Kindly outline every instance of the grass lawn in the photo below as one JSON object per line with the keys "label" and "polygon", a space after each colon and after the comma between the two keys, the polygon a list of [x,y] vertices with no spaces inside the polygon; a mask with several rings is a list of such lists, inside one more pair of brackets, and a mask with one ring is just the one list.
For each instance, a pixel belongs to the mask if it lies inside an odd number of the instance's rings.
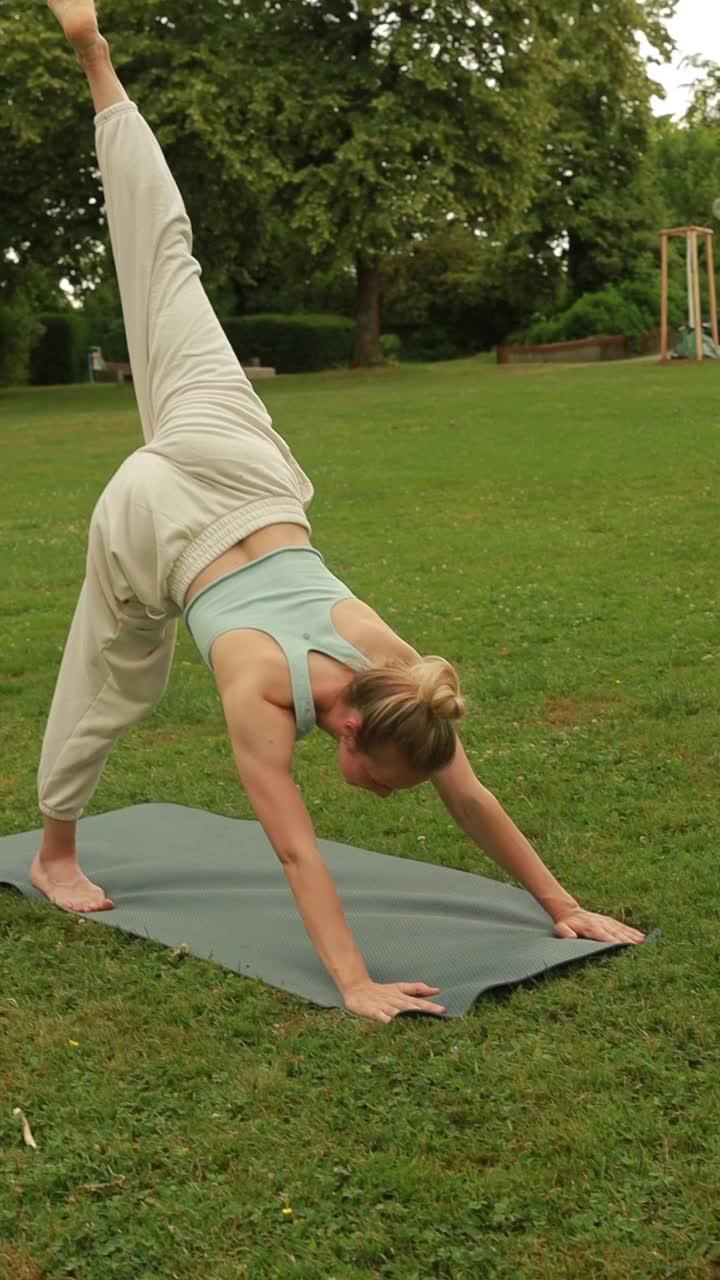
{"label": "grass lawn", "polygon": [[[4,1280],[358,1280],[565,1280],[709,1280],[720,1277],[720,1043],[718,851],[718,696],[717,473],[720,371],[716,366],[498,369],[480,360],[372,373],[281,378],[260,388],[276,422],[315,481],[314,540],[332,569],[418,648],[455,661],[474,709],[462,735],[476,769],[581,904],[663,932],[657,945],[633,948],[479,1001],[463,1020],[406,1019],[383,1026],[328,1011],[207,964],[0,892],[0,1277]],[[2,502],[0,510],[0,834],[36,828],[35,774],[45,718],[83,569],[87,520],[107,477],[139,440],[132,392],[115,386],[0,391]],[[237,779],[212,679],[183,633],[169,692],[156,714],[117,745],[88,813],[159,800],[252,817]],[[297,749],[297,775],[320,836],[491,875],[502,873],[454,827],[429,786],[382,802],[341,785],[330,740],[317,733]],[[36,1153],[22,1145],[16,1105],[26,1112],[39,1145]]]}

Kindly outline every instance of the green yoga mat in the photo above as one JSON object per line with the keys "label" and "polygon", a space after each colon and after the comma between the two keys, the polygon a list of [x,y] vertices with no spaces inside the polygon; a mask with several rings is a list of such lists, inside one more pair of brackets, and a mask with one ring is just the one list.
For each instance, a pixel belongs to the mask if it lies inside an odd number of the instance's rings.
{"label": "green yoga mat", "polygon": [[[342,1001],[307,936],[284,873],[260,825],[173,804],[143,804],[80,820],[78,842],[83,868],[115,900],[115,910],[86,916],[99,927],[112,927],[171,946],[186,945],[191,952],[243,975],[294,993],[324,1007],[342,1007]],[[318,844],[336,883],[349,922],[374,981],[422,981],[442,989],[438,999],[451,1017],[463,1015],[483,991],[518,983],[549,969],[612,950],[620,945],[554,938],[551,919],[526,891],[474,874],[322,840]],[[45,901],[31,886],[26,871],[39,845],[39,830],[0,838],[0,883],[15,887],[29,898]]]}

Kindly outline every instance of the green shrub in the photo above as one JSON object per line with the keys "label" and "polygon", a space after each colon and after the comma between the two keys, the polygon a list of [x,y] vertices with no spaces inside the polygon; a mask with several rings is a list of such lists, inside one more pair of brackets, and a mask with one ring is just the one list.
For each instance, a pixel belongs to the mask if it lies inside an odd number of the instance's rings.
{"label": "green shrub", "polygon": [[26,302],[16,296],[12,303],[4,304],[0,303],[0,386],[24,385],[28,382],[31,349],[41,330],[41,325]]}
{"label": "green shrub", "polygon": [[99,346],[106,361],[128,363],[129,359],[127,339],[122,319],[99,330],[88,329],[88,345]]}
{"label": "green shrub", "polygon": [[382,351],[385,358],[389,363],[399,363],[401,358],[402,346],[400,337],[396,334],[387,334],[381,335],[380,342]]}
{"label": "green shrub", "polygon": [[115,276],[112,272],[97,287],[87,294],[83,301],[82,315],[86,325],[86,347],[95,346],[100,348],[105,359],[110,362],[120,362],[127,363],[129,359],[119,291]]}
{"label": "green shrub", "polygon": [[540,345],[564,340],[564,314],[549,318],[538,318],[525,329],[515,331],[506,340],[509,344],[528,345]]}
{"label": "green shrub", "polygon": [[581,295],[565,314],[564,330],[567,340],[583,339],[598,336],[611,336],[620,334],[634,341],[640,339],[647,327],[639,307],[624,297],[617,288],[610,286],[600,291]]}
{"label": "green shrub", "polygon": [[[656,328],[660,325],[661,299],[661,287],[659,274],[657,277],[646,277],[626,282],[619,287],[623,297],[637,305],[643,314],[647,332]],[[671,276],[668,291],[668,306],[669,322],[675,329],[687,320],[687,296],[685,283]]]}
{"label": "green shrub", "polygon": [[[570,307],[554,317],[539,317],[527,327],[510,335],[506,342],[525,345],[544,344],[603,336],[623,335],[636,347],[644,334],[658,327],[660,322],[660,279],[645,277],[581,295]],[[671,282],[669,293],[669,318],[671,325],[678,326],[682,321],[685,304],[683,287]]]}
{"label": "green shrub", "polygon": [[260,314],[225,319],[222,324],[231,344],[242,364],[259,357],[261,364],[274,367],[281,373],[307,372],[349,366],[352,360],[355,324],[345,317],[302,314],[295,315]]}
{"label": "green shrub", "polygon": [[421,362],[441,361],[456,358],[466,353],[453,338],[445,326],[435,323],[427,323],[420,325],[411,325],[395,324],[394,330],[401,343],[400,355],[403,360]]}
{"label": "green shrub", "polygon": [[56,314],[42,314],[36,318],[43,324],[43,331],[32,348],[30,364],[30,380],[33,385],[60,385],[87,380],[87,328],[85,318],[82,313],[69,311]]}

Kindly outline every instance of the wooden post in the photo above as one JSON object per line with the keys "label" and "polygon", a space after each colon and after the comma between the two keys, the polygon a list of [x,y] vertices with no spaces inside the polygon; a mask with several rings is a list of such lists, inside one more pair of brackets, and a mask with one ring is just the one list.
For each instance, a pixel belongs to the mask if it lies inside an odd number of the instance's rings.
{"label": "wooden post", "polygon": [[709,231],[706,235],[706,244],[707,266],[709,281],[709,295],[711,318],[711,326],[713,342],[716,348],[720,347],[718,328],[716,284],[714,270],[713,245],[713,234]]}
{"label": "wooden post", "polygon": [[696,345],[696,360],[701,363],[704,357],[700,283],[699,274],[699,263],[697,231],[693,230],[691,234],[691,242],[693,281],[693,287]]}
{"label": "wooden post", "polygon": [[661,271],[662,275],[661,298],[661,362],[665,363],[668,359],[668,277],[669,273],[668,262],[669,238],[664,230],[661,234]]}

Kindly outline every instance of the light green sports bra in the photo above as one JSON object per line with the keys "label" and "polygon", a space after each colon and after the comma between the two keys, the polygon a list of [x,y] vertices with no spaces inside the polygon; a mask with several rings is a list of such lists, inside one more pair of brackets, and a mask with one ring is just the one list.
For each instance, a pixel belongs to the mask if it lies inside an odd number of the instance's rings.
{"label": "light green sports bra", "polygon": [[210,653],[213,641],[234,628],[264,631],[279,644],[287,659],[291,681],[298,739],[306,735],[317,723],[308,666],[309,651],[323,653],[356,670],[367,669],[372,665],[367,658],[340,636],[332,624],[331,613],[333,605],[342,599],[353,598],[353,593],[328,570],[321,554],[311,547],[288,547],[269,553],[219,578],[198,593],[184,612],[185,621],[202,657],[211,668]]}

